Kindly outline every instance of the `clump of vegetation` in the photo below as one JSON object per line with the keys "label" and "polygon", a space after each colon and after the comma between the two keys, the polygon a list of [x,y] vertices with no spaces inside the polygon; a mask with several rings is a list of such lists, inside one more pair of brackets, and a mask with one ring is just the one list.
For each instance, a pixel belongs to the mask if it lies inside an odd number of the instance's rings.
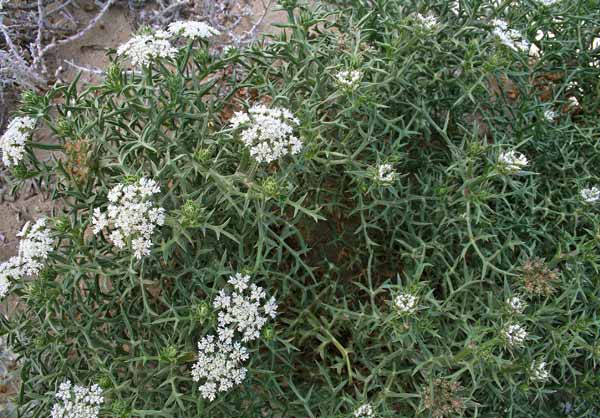
{"label": "clump of vegetation", "polygon": [[431,385],[431,387],[426,390],[423,396],[423,407],[430,412],[433,417],[459,416],[462,414],[464,407],[464,401],[460,398],[459,394],[462,388],[460,384],[456,382],[447,381],[440,379],[434,379]]}
{"label": "clump of vegetation", "polygon": [[[1,138],[10,148],[15,187],[32,178],[49,185],[63,212],[24,228],[19,254],[0,266],[1,290],[19,303],[1,327],[21,364],[20,412],[24,416],[59,414],[70,401],[91,415],[129,417],[267,417],[560,416],[598,416],[599,307],[598,176],[598,51],[593,44],[600,24],[600,10],[590,1],[525,2],[356,0],[319,3],[312,8],[287,0],[281,2],[290,17],[285,31],[251,47],[209,53],[211,31],[198,24],[142,33],[115,54],[104,83],[83,87],[77,83],[55,87],[43,96],[27,94],[17,117],[29,117],[56,133],[58,144],[39,144],[27,129]],[[36,148],[51,148],[56,158],[37,160]],[[77,389],[94,397],[77,400]]]}
{"label": "clump of vegetation", "polygon": [[551,269],[545,264],[543,260],[537,258],[532,260],[528,260],[522,265],[523,285],[525,291],[535,295],[550,296],[555,290],[552,284],[557,281],[559,277],[559,273],[557,269]]}

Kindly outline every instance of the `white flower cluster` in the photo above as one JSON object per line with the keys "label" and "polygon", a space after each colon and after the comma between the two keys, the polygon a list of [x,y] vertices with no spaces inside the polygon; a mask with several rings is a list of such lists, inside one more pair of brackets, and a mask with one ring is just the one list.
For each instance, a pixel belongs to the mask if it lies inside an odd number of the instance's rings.
{"label": "white flower cluster", "polygon": [[580,103],[577,97],[575,96],[572,96],[568,97],[568,105],[571,107],[575,107],[575,108],[580,106]]}
{"label": "white flower cluster", "polygon": [[527,336],[527,333],[523,326],[516,324],[509,324],[505,329],[504,334],[507,341],[511,346],[519,346],[523,344]]}
{"label": "white flower cluster", "polygon": [[21,272],[17,266],[17,257],[12,257],[7,261],[0,264],[0,299],[3,299],[9,291],[11,283],[11,279],[17,278],[21,276]]}
{"label": "white flower cluster", "polygon": [[408,293],[401,293],[395,297],[394,302],[396,308],[400,313],[405,314],[411,314],[417,311],[418,305],[418,299],[415,295]]}
{"label": "white flower cluster", "polygon": [[357,70],[344,70],[337,73],[335,77],[338,84],[346,88],[352,89],[357,87],[362,77],[362,72]]}
{"label": "white flower cluster", "polygon": [[220,32],[211,26],[203,22],[195,21],[177,21],[169,24],[168,29],[169,33],[175,36],[179,35],[190,39],[203,38],[208,38],[214,35],[220,35]]}
{"label": "white flower cluster", "polygon": [[268,163],[278,159],[288,154],[293,155],[298,153],[302,148],[302,143],[297,137],[293,135],[293,129],[292,125],[298,125],[299,121],[290,111],[284,108],[268,108],[262,104],[258,104],[251,107],[247,113],[243,112],[237,112],[230,121],[230,126],[235,129],[243,126],[244,128],[241,134],[241,140],[248,148],[252,157],[256,159],[259,163],[266,162]]}
{"label": "white flower cluster", "polygon": [[213,335],[208,335],[201,340],[198,344],[198,360],[194,365],[192,369],[192,377],[194,381],[207,380],[199,388],[202,397],[211,401],[215,399],[217,392],[225,392],[229,390],[234,386],[240,384],[245,378],[247,373],[247,369],[241,365],[249,358],[246,348],[238,342],[233,343],[216,340]]}
{"label": "white flower cluster", "polygon": [[530,44],[528,40],[524,39],[523,35],[521,32],[514,29],[509,29],[506,21],[500,19],[496,19],[491,22],[494,27],[493,34],[498,37],[501,43],[516,51],[520,51],[525,52],[529,50]]}
{"label": "white flower cluster", "polygon": [[237,339],[239,333],[242,342],[247,342],[255,340],[260,337],[260,332],[269,318],[275,318],[277,314],[277,305],[274,298],[266,299],[265,291],[260,287],[250,282],[250,276],[239,274],[229,277],[228,283],[233,286],[234,290],[231,294],[222,289],[213,301],[213,308],[218,311],[218,339],[213,335],[208,335],[201,340],[198,345],[198,360],[192,368],[192,377],[194,381],[206,380],[199,388],[202,398],[214,400],[218,392],[226,392],[243,381],[247,373],[247,369],[242,365],[249,357],[247,350]]}
{"label": "white flower cluster", "polygon": [[55,396],[58,402],[54,404],[51,413],[51,418],[96,418],[99,416],[100,406],[104,401],[102,394],[102,390],[99,386],[95,384],[88,388],[78,385],[74,385],[68,380],[60,384],[59,389]]}
{"label": "white flower cluster", "polygon": [[530,371],[531,379],[535,381],[542,382],[549,380],[550,374],[547,368],[547,363],[543,361],[539,362],[533,362],[530,367]]}
{"label": "white flower cluster", "polygon": [[361,405],[354,413],[354,417],[357,418],[373,418],[374,416],[374,412],[372,406],[368,403]]}
{"label": "white flower cluster", "polygon": [[560,0],[538,0],[540,3],[546,6],[550,6],[558,2]]}
{"label": "white flower cluster", "polygon": [[598,187],[594,186],[593,187],[585,188],[580,191],[580,195],[583,200],[587,203],[592,203],[597,202],[600,198],[600,190]]}
{"label": "white flower cluster", "polygon": [[36,124],[36,119],[29,117],[16,117],[10,121],[5,132],[0,138],[0,150],[2,154],[2,162],[8,167],[16,165],[21,161],[25,152],[25,144]]}
{"label": "white flower cluster", "polygon": [[515,296],[510,298],[506,301],[507,304],[513,312],[518,313],[522,313],[525,309],[527,305],[520,297]]}
{"label": "white flower cluster", "polygon": [[499,163],[509,172],[514,174],[520,171],[529,164],[528,160],[523,154],[513,150],[509,150],[501,153],[499,157]]}
{"label": "white flower cluster", "polygon": [[231,276],[228,282],[234,287],[234,291],[231,295],[222,288],[213,302],[213,307],[218,311],[218,319],[219,327],[218,332],[220,340],[230,342],[235,331],[239,332],[242,336],[241,341],[248,342],[256,339],[260,336],[260,332],[270,317],[275,319],[277,306],[274,297],[265,302],[266,295],[263,289],[253,283],[249,283],[250,276],[238,274]]}
{"label": "white flower cluster", "polygon": [[422,27],[428,30],[432,30],[433,29],[437,26],[439,22],[436,16],[432,14],[423,15],[423,14],[418,13],[414,15],[415,21],[419,23]]}
{"label": "white flower cluster", "polygon": [[551,109],[544,111],[544,118],[549,122],[554,122],[555,120],[559,115],[559,113],[553,110],[549,110]]}
{"label": "white flower cluster", "polygon": [[177,48],[173,47],[169,40],[170,34],[165,31],[159,30],[153,33],[133,36],[130,40],[118,47],[117,51],[117,55],[121,56],[125,56],[130,59],[133,66],[141,66],[148,65],[152,59],[161,58],[173,58],[177,52]]}
{"label": "white flower cluster", "polygon": [[46,227],[46,218],[40,218],[32,226],[28,221],[17,235],[22,238],[19,244],[18,254],[12,257],[7,261],[0,264],[0,298],[4,297],[8,291],[11,279],[15,280],[27,276],[33,276],[38,274],[43,267],[48,255],[52,250],[53,240],[50,236],[50,232]]}
{"label": "white flower cluster", "polygon": [[131,246],[137,259],[150,254],[150,249],[152,245],[151,237],[156,227],[164,224],[165,219],[164,208],[155,207],[150,199],[151,196],[160,192],[160,188],[153,179],[141,178],[137,183],[129,185],[119,184],[112,188],[108,195],[109,205],[106,213],[102,213],[100,208],[95,208],[93,214],[93,233],[98,235],[105,227],[110,227],[112,231],[109,236],[110,241],[119,249],[123,249],[126,245],[125,241],[131,239]]}
{"label": "white flower cluster", "polygon": [[387,164],[381,164],[377,166],[376,176],[376,180],[383,183],[392,183],[395,179],[397,174],[394,170],[392,164],[385,163]]}

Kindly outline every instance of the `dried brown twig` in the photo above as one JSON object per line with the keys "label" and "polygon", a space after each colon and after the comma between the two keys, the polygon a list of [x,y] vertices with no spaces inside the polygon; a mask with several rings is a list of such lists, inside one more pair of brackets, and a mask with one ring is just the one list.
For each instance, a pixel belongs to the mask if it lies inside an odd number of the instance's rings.
{"label": "dried brown twig", "polygon": [[[90,30],[96,26],[116,0],[108,0],[101,6],[99,11],[93,18],[86,22],[78,23],[72,12],[79,7],[76,0],[65,0],[57,3],[49,0],[23,0],[2,3],[0,9],[0,103],[3,103],[4,96],[7,89],[43,89],[51,81],[46,60],[49,54],[59,46],[72,42],[85,36]],[[4,121],[6,106],[0,106],[0,125]]]}

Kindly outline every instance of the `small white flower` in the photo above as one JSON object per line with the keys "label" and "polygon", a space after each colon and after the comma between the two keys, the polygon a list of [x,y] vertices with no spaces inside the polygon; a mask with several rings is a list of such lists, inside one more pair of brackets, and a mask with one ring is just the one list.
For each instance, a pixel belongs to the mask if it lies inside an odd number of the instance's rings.
{"label": "small white flower", "polygon": [[294,134],[292,125],[298,125],[299,121],[290,111],[284,108],[268,108],[261,104],[251,106],[247,113],[238,111],[230,120],[230,126],[234,129],[243,127],[239,137],[250,152],[250,155],[260,163],[274,161],[286,155],[295,155],[301,151],[303,144]]}
{"label": "small white flower", "polygon": [[228,283],[232,285],[238,292],[242,292],[249,287],[248,286],[250,280],[250,276],[248,275],[243,275],[240,273],[236,273],[234,276],[230,276]]}
{"label": "small white flower", "polygon": [[508,28],[508,24],[505,20],[496,19],[492,21],[492,25],[494,28],[492,33],[497,36],[501,43],[516,51],[521,51],[526,52],[530,47],[529,41],[525,39],[522,33],[514,29]]}
{"label": "small white flower", "polygon": [[220,341],[227,343],[231,343],[235,335],[235,330],[232,328],[219,328],[218,331],[218,336]]}
{"label": "small white flower", "polygon": [[579,107],[580,105],[580,103],[577,97],[573,96],[570,96],[568,99],[570,108],[571,107]]}
{"label": "small white flower", "polygon": [[217,297],[216,296],[213,302],[213,307],[216,309],[229,307],[231,303],[231,297],[228,295],[224,289],[221,289]]}
{"label": "small white flower", "polygon": [[117,48],[117,55],[121,56],[125,56],[130,59],[133,66],[141,66],[148,65],[153,59],[160,58],[172,58],[177,54],[177,49],[173,47],[167,38],[169,34],[163,31],[158,31],[152,34],[137,35],[132,37],[131,39]]}
{"label": "small white flower", "polygon": [[583,200],[587,203],[594,203],[600,200],[600,190],[597,186],[593,186],[591,187],[585,188],[580,191],[580,195]]}
{"label": "small white flower", "polygon": [[528,160],[523,154],[513,150],[509,150],[501,153],[499,157],[499,163],[508,171],[513,174],[520,171],[529,164]]}
{"label": "small white flower", "polygon": [[547,363],[543,361],[539,362],[534,362],[531,364],[530,371],[531,379],[535,381],[542,382],[549,380],[550,376],[550,372],[547,369]]}
{"label": "small white flower", "polygon": [[425,15],[418,13],[414,15],[415,21],[419,23],[422,27],[428,30],[431,30],[435,28],[438,24],[438,20],[436,16],[430,13],[430,14]]}
{"label": "small white flower", "polygon": [[338,72],[335,77],[337,82],[343,87],[352,89],[356,88],[359,84],[362,77],[362,72],[355,70],[347,71],[349,70],[344,70]]}
{"label": "small white flower", "polygon": [[263,307],[264,313],[274,319],[276,317],[277,313],[277,305],[274,297],[271,297],[267,303],[265,303]]}
{"label": "small white flower", "polygon": [[538,2],[546,6],[550,6],[558,2],[560,0],[538,0]]}
{"label": "small white flower", "polygon": [[3,299],[9,291],[11,284],[11,280],[18,278],[23,274],[19,266],[18,257],[15,256],[10,258],[9,260],[0,264],[0,299]]}
{"label": "small white flower", "polygon": [[368,403],[361,405],[360,407],[355,410],[354,415],[355,418],[373,418],[374,416],[374,412],[372,406]]}
{"label": "small white flower", "polygon": [[396,179],[397,174],[394,170],[392,164],[380,164],[377,167],[376,181],[377,180],[382,183],[391,183]]}
{"label": "small white flower", "polygon": [[98,234],[105,228],[113,229],[109,235],[109,239],[115,247],[122,249],[126,247],[126,240],[131,238],[131,247],[136,258],[140,259],[149,254],[152,246],[151,238],[156,228],[163,225],[165,220],[164,209],[153,205],[151,197],[161,191],[158,185],[153,179],[141,178],[137,183],[130,185],[118,184],[111,189],[108,194],[109,204],[105,213],[101,212],[100,208],[94,208],[92,217],[93,233]]}
{"label": "small white flower", "polygon": [[93,228],[93,233],[97,235],[100,231],[108,226],[108,219],[106,215],[106,214],[101,212],[100,208],[94,208],[93,213],[93,222],[92,220]]}
{"label": "small white flower", "polygon": [[123,237],[122,233],[118,230],[113,230],[109,236],[110,241],[114,244],[113,245],[120,249],[126,248],[125,247],[125,242],[123,241]]}
{"label": "small white flower", "polygon": [[134,255],[138,260],[150,254],[150,249],[152,245],[152,241],[143,237],[139,237],[132,240],[132,250],[134,251]]}
{"label": "small white flower", "polygon": [[559,113],[553,110],[547,110],[545,111],[544,112],[544,118],[549,122],[554,122],[554,120],[558,117]]}
{"label": "small white flower", "polygon": [[98,418],[100,411],[100,406],[104,401],[102,394],[102,390],[96,383],[89,388],[77,385],[73,385],[68,379],[59,385],[59,391],[54,395],[57,400],[51,411],[51,418]]}
{"label": "small white flower", "polygon": [[460,11],[460,1],[458,0],[451,0],[449,5],[449,9],[454,15],[458,16]]}
{"label": "small white flower", "polygon": [[2,162],[8,167],[16,165],[22,160],[25,152],[25,144],[34,128],[36,123],[36,119],[29,117],[16,117],[10,121],[5,132],[0,138],[0,151],[2,155]]}
{"label": "small white flower", "polygon": [[396,308],[400,313],[405,314],[412,314],[416,312],[418,307],[418,299],[415,295],[408,293],[401,293],[395,297],[394,302]]}
{"label": "small white flower", "polygon": [[491,22],[492,26],[493,26],[498,29],[503,30],[507,30],[508,28],[508,24],[505,20],[499,19],[493,19]]}
{"label": "small white flower", "polygon": [[522,313],[525,309],[527,305],[526,304],[520,297],[515,296],[510,298],[506,301],[507,304],[513,312],[518,313]]}
{"label": "small white flower", "polygon": [[527,336],[527,333],[523,326],[516,324],[509,324],[504,331],[504,335],[509,345],[514,346],[519,346],[523,344]]}
{"label": "small white flower", "polygon": [[190,39],[202,38],[206,39],[215,35],[220,35],[220,32],[211,26],[203,22],[195,21],[177,21],[169,24],[168,29],[169,33],[173,35],[178,35],[183,36]]}

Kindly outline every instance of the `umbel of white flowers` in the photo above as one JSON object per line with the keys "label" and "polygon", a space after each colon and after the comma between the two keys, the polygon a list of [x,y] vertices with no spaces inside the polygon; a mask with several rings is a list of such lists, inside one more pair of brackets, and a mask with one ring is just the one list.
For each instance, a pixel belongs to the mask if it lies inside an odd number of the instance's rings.
{"label": "umbel of white flowers", "polygon": [[435,28],[438,24],[439,23],[437,18],[435,15],[431,14],[424,15],[417,12],[414,16],[415,21],[426,30],[431,30]]}
{"label": "umbel of white flowers", "polygon": [[127,240],[131,240],[131,247],[137,260],[149,254],[152,246],[151,238],[157,226],[163,226],[165,218],[165,212],[163,208],[154,206],[150,198],[161,191],[154,179],[141,178],[137,183],[128,185],[118,184],[111,189],[108,194],[109,205],[105,214],[98,208],[94,208],[92,221],[94,234],[98,234],[105,228],[112,230],[109,237],[114,246],[120,249],[125,248]]}
{"label": "umbel of white flowers", "polygon": [[585,188],[580,191],[580,195],[583,200],[587,203],[594,203],[600,200],[600,190],[598,187],[594,186],[593,187]]}
{"label": "umbel of white flowers", "polygon": [[544,382],[550,379],[550,373],[547,369],[547,364],[544,360],[540,362],[533,362],[530,367],[530,375],[532,380],[539,382]]}
{"label": "umbel of white flowers", "polygon": [[524,327],[518,324],[509,324],[504,331],[504,336],[506,340],[510,346],[521,346],[524,342],[527,336],[527,333]]}
{"label": "umbel of white flowers", "polygon": [[501,153],[498,160],[500,165],[507,171],[512,174],[516,174],[529,164],[528,159],[521,153],[514,150],[510,150]]}
{"label": "umbel of white flowers", "polygon": [[169,24],[168,31],[171,35],[177,36],[177,35],[192,39],[202,38],[204,39],[220,35],[219,31],[206,23],[197,21],[177,21]]}
{"label": "umbel of white flowers", "polygon": [[355,418],[372,418],[374,417],[374,413],[373,408],[369,403],[365,403],[355,410],[354,415]]}
{"label": "umbel of white flowers", "polygon": [[384,184],[388,184],[393,183],[396,178],[397,174],[394,170],[392,164],[387,163],[381,164],[377,166],[375,179],[380,182]]}
{"label": "umbel of white flowers", "polygon": [[517,296],[514,296],[506,300],[507,304],[513,312],[518,313],[522,313],[525,309],[527,305],[521,298]]}
{"label": "umbel of white flowers", "polygon": [[16,236],[21,237],[17,255],[0,264],[0,298],[3,298],[7,293],[10,287],[11,280],[18,280],[24,277],[37,275],[44,266],[49,254],[52,250],[53,240],[50,235],[50,231],[46,227],[46,218],[40,218],[32,226],[28,221]]}
{"label": "umbel of white flowers", "polygon": [[10,121],[5,132],[0,138],[0,151],[2,155],[3,164],[8,167],[17,165],[23,158],[25,151],[25,144],[34,128],[36,123],[36,119],[29,117],[16,117]]}
{"label": "umbel of white flowers", "polygon": [[399,313],[404,314],[412,314],[416,312],[418,307],[418,299],[415,295],[408,293],[402,293],[395,296],[394,302],[395,306]]}
{"label": "umbel of white flowers", "polygon": [[268,319],[276,317],[277,305],[273,297],[267,300],[265,292],[262,288],[250,282],[250,276],[238,273],[230,277],[227,283],[233,287],[232,293],[222,288],[213,301],[213,307],[218,314],[218,328],[217,337],[211,334],[204,337],[198,344],[198,360],[192,368],[192,377],[195,382],[203,381],[199,388],[202,397],[211,401],[215,399],[218,392],[225,392],[238,385],[246,378],[247,370],[243,365],[249,357],[248,351],[238,340],[249,342],[258,339],[261,331]]}
{"label": "umbel of white flowers", "polygon": [[153,59],[160,58],[173,58],[177,53],[177,49],[172,43],[170,38],[180,36],[190,39],[208,38],[214,35],[219,35],[220,32],[204,22],[194,21],[179,21],[170,23],[167,30],[159,30],[134,36],[125,43],[118,47],[116,55],[128,57],[130,59],[133,66],[144,66],[149,64]]}
{"label": "umbel of white flowers", "polygon": [[59,389],[55,396],[57,400],[51,411],[51,418],[98,418],[101,404],[105,401],[102,395],[102,389],[96,384],[89,387],[74,385],[68,380],[60,384]]}
{"label": "umbel of white flowers", "polygon": [[299,120],[286,108],[268,108],[262,104],[255,104],[247,112],[236,112],[229,122],[232,129],[242,128],[240,138],[249,151],[251,156],[259,163],[269,163],[287,155],[293,155],[299,153],[303,145],[299,138],[293,134],[293,125],[299,125]]}
{"label": "umbel of white flowers", "polygon": [[117,52],[117,56],[124,56],[129,58],[133,66],[144,66],[149,64],[153,59],[160,58],[171,58],[176,55],[177,49],[169,42],[170,33],[166,31],[161,30],[151,33],[143,34],[134,36],[125,43],[118,47]]}
{"label": "umbel of white flowers", "polygon": [[530,44],[524,37],[522,33],[514,29],[508,28],[508,23],[504,20],[496,19],[492,21],[493,30],[493,34],[499,39],[501,43],[512,49],[516,51],[520,51],[525,52],[529,50]]}
{"label": "umbel of white flowers", "polygon": [[362,72],[357,70],[342,70],[337,73],[335,77],[338,84],[345,88],[353,89],[359,85],[362,77]]}

